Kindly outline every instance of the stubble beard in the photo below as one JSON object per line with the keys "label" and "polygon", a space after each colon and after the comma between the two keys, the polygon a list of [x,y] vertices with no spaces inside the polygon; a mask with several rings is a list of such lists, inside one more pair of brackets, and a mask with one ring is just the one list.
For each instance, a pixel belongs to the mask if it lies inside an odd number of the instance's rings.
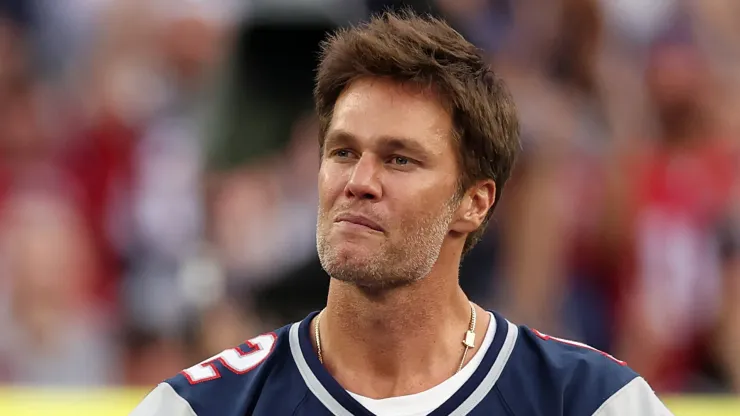
{"label": "stubble beard", "polygon": [[320,261],[323,268],[332,278],[372,290],[380,290],[403,286],[416,282],[429,275],[439,257],[443,242],[448,232],[454,209],[453,202],[444,206],[442,212],[419,219],[401,224],[401,231],[395,230],[404,239],[393,241],[387,239],[373,250],[354,256],[329,242],[330,224],[323,223],[321,218],[328,218],[323,211],[319,210],[319,226],[317,230],[317,247]]}

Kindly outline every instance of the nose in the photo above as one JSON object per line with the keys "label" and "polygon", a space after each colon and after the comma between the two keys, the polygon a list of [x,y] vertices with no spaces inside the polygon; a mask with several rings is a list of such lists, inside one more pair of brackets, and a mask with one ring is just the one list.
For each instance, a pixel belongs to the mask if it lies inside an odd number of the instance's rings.
{"label": "nose", "polygon": [[347,196],[361,199],[374,200],[380,199],[382,195],[382,187],[379,180],[379,170],[377,162],[372,155],[364,154],[353,167],[353,170],[345,188],[345,192]]}

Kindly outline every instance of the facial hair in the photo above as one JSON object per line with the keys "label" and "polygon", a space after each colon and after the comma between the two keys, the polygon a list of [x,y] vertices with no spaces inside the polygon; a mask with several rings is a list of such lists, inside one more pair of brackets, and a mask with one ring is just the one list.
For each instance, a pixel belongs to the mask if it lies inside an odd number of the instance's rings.
{"label": "facial hair", "polygon": [[416,216],[402,222],[394,229],[390,229],[383,242],[360,253],[345,251],[342,243],[332,242],[330,236],[333,224],[329,215],[320,208],[317,232],[317,245],[320,262],[325,271],[333,278],[373,290],[404,286],[422,279],[430,273],[438,258],[452,219],[456,201],[449,201],[437,212],[429,212],[424,217]]}

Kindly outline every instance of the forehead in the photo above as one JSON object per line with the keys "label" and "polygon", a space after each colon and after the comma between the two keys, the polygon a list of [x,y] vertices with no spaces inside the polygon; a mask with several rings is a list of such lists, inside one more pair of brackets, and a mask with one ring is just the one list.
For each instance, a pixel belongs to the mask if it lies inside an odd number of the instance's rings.
{"label": "forehead", "polygon": [[382,78],[362,78],[351,83],[338,99],[335,106],[331,124],[327,136],[331,136],[333,131],[340,131],[348,133],[360,140],[370,140],[383,137],[400,137],[415,141],[430,150],[445,151],[451,147],[452,119],[436,94],[432,91]]}

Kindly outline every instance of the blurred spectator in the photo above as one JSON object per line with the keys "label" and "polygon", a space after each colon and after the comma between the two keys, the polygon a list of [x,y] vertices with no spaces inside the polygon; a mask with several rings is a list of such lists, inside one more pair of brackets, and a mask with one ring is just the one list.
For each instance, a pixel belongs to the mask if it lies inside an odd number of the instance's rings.
{"label": "blurred spectator", "polygon": [[[521,117],[524,152],[501,207],[504,258],[501,272],[505,280],[505,289],[499,293],[509,313],[520,321],[549,332],[587,340],[603,348],[604,341],[588,327],[600,327],[599,312],[591,308],[592,289],[572,280],[579,277],[572,269],[581,267],[589,254],[581,247],[577,247],[575,237],[587,231],[594,221],[595,212],[589,209],[598,195],[589,191],[597,178],[594,173],[604,157],[605,146],[611,137],[611,123],[606,93],[601,89],[599,44],[602,34],[601,15],[596,2],[589,0],[568,0],[549,4],[550,14],[545,13],[533,2],[516,3],[515,14],[516,30],[527,31],[530,37],[523,39],[512,33],[511,44],[495,60],[514,95]],[[570,297],[576,297],[576,311],[567,312]],[[540,31],[531,30],[532,26],[545,28]]]}
{"label": "blurred spectator", "polygon": [[[652,141],[644,141],[624,158],[612,174],[616,193],[612,194],[606,205],[611,215],[608,223],[610,252],[606,257],[616,272],[613,293],[617,293],[617,345],[619,354],[652,382],[655,388],[663,391],[707,387],[697,385],[707,350],[713,341],[710,336],[716,325],[722,302],[721,294],[725,264],[719,249],[719,231],[729,216],[729,192],[736,177],[737,150],[730,141],[720,135],[710,111],[714,87],[701,53],[681,34],[656,43],[651,53],[646,77],[647,87],[653,102],[656,116],[656,138]],[[717,363],[721,368],[730,363]]]}
{"label": "blurred spectator", "polygon": [[[212,236],[221,254],[221,262],[241,289],[248,292],[256,291],[255,306],[269,315],[277,315],[281,321],[288,316],[294,318],[317,307],[325,296],[326,278],[319,266],[315,248],[315,230],[318,200],[315,183],[318,172],[318,124],[312,115],[298,118],[294,124],[289,144],[285,150],[248,169],[221,176],[212,203],[213,224]],[[264,300],[273,296],[296,296],[295,300],[270,304]]]}
{"label": "blurred spectator", "polygon": [[316,209],[318,201],[314,181],[318,172],[318,126],[312,116],[296,121],[289,147],[283,152],[268,159],[262,164],[247,171],[233,174],[221,186],[214,202],[214,236],[224,256],[223,262],[231,271],[248,279],[258,281],[314,257]]}
{"label": "blurred spectator", "polygon": [[121,381],[117,378],[119,362],[116,347],[113,343],[111,318],[96,300],[92,289],[99,272],[95,250],[83,220],[72,202],[58,193],[42,186],[15,190],[5,200],[1,226],[2,240],[3,275],[0,284],[4,289],[0,320],[3,336],[0,342],[0,366],[3,370],[2,379],[13,383],[30,384],[66,385],[70,384],[95,386]]}
{"label": "blurred spectator", "polygon": [[[721,230],[721,249],[723,262],[721,296],[718,323],[712,334],[713,342],[709,353],[714,355],[715,370],[719,377],[725,380],[728,386],[735,394],[740,394],[740,362],[737,358],[740,351],[740,304],[740,296],[740,180],[736,180],[730,195],[731,201],[728,205],[729,217]],[[736,163],[736,178],[740,178],[740,163]]]}

